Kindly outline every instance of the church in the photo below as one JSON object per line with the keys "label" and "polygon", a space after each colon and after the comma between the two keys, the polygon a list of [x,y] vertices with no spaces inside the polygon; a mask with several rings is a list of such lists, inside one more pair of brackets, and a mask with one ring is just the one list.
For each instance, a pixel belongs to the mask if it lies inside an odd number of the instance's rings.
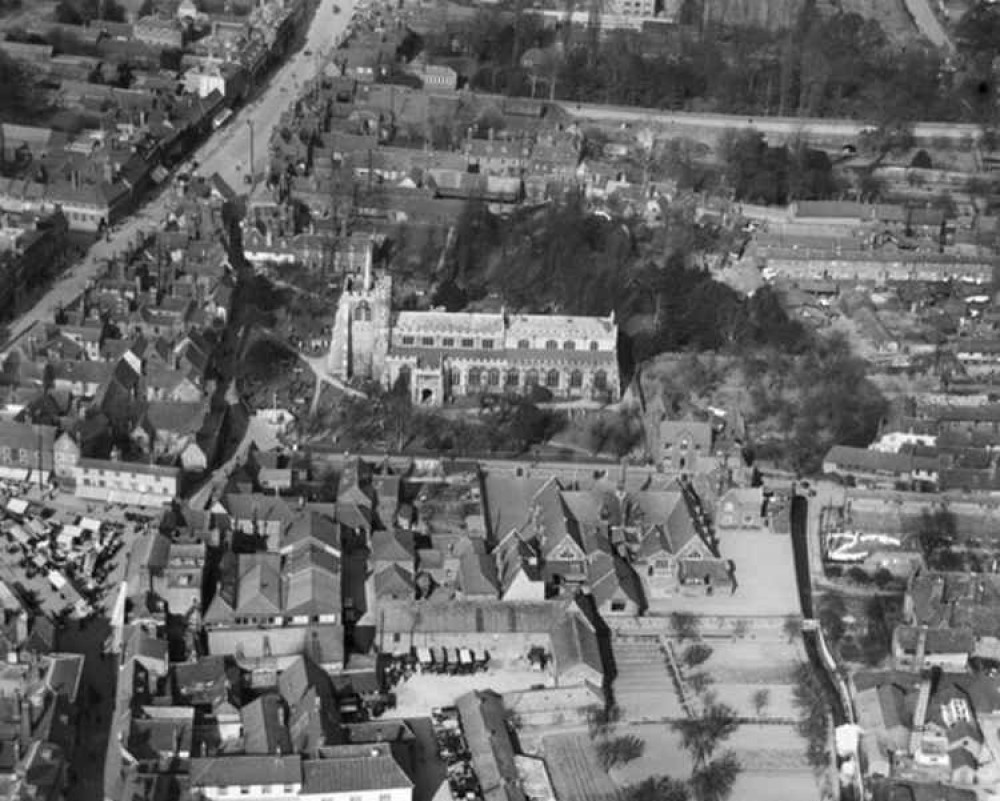
{"label": "church", "polygon": [[390,388],[402,375],[409,386],[414,404],[439,406],[465,396],[529,392],[535,386],[545,387],[558,400],[584,399],[615,403],[621,395],[617,351],[618,328],[613,313],[606,317],[551,315],[425,311],[392,311],[390,276],[374,277],[368,265],[359,286],[348,286],[339,300],[328,363],[329,373],[345,381],[358,376],[378,381]]}

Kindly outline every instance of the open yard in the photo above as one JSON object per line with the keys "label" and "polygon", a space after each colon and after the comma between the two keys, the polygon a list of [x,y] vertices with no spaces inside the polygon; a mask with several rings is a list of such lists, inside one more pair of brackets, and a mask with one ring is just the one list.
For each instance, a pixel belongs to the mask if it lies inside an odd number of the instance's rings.
{"label": "open yard", "polygon": [[478,690],[492,690],[501,694],[512,691],[528,689],[535,685],[547,683],[548,675],[534,670],[504,667],[474,674],[451,676],[447,675],[417,674],[394,688],[397,698],[397,708],[392,712],[395,717],[427,717],[433,708],[452,705],[459,696]]}
{"label": "open yard", "polygon": [[766,532],[735,530],[719,531],[721,557],[734,561],[737,584],[734,594],[720,593],[710,596],[679,596],[650,602],[650,614],[667,614],[677,611],[687,611],[704,616],[782,616],[800,613],[794,567],[791,541],[788,536]]}
{"label": "open yard", "polygon": [[[740,801],[774,801],[778,799],[794,799],[798,801],[811,801],[819,798],[819,789],[805,758],[805,743],[791,725],[742,725],[722,747],[733,750],[744,768],[731,797]],[[668,775],[677,778],[687,778],[691,769],[690,755],[682,748],[679,736],[666,724],[640,724],[621,729],[621,733],[634,734],[646,743],[645,752],[640,758],[611,772],[615,782],[624,787],[651,776]]]}

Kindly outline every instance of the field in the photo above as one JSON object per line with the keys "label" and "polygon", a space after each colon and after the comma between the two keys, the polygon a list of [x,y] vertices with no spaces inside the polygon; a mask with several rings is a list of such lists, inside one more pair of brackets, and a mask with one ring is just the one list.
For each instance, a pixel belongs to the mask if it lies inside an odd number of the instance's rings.
{"label": "field", "polygon": [[[703,0],[704,15],[706,19],[732,25],[749,25],[766,27],[770,29],[787,28],[792,24],[797,13],[803,4],[800,0]],[[866,0],[822,0],[817,5],[821,12],[827,13],[840,9],[847,13],[856,13],[878,22],[889,37],[897,42],[912,40],[916,35],[916,28],[904,5],[903,0],[880,0],[874,3]]]}

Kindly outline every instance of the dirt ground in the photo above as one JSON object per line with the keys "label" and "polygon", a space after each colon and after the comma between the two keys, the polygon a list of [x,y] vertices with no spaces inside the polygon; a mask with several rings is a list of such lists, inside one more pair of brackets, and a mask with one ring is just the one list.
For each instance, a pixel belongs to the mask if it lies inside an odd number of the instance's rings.
{"label": "dirt ground", "polygon": [[[805,743],[792,726],[778,725],[756,726],[743,724],[721,748],[733,750],[743,766],[743,771],[731,797],[743,801],[773,801],[777,799],[792,799],[806,801],[819,798],[819,789],[805,758]],[[666,724],[647,724],[628,727],[627,733],[636,735],[646,743],[645,752],[640,758],[611,772],[612,778],[622,787],[636,783],[650,776],[663,775],[684,778],[689,775],[691,767],[690,757],[681,745],[679,736]]]}
{"label": "dirt ground", "polygon": [[527,669],[502,668],[465,676],[419,674],[394,687],[398,704],[394,712],[394,716],[412,718],[429,716],[431,709],[454,704],[457,698],[466,693],[479,690],[492,690],[500,694],[511,691],[528,689],[535,685],[550,683],[548,675],[538,671]]}

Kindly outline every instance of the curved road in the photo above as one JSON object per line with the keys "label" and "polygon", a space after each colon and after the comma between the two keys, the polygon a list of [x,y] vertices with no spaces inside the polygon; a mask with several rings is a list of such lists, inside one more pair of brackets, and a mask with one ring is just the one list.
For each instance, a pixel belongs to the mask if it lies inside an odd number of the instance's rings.
{"label": "curved road", "polygon": [[[253,122],[255,168],[259,171],[267,164],[269,139],[283,112],[296,98],[300,81],[309,79],[318,67],[321,56],[335,46],[346,31],[352,12],[353,0],[320,0],[306,37],[305,45],[286,60],[271,77],[266,87],[252,103],[240,109],[225,127],[215,133],[188,157],[199,162],[198,173],[208,176],[217,171],[238,193],[245,190],[242,176],[248,173],[250,129],[248,122]],[[125,252],[142,238],[158,229],[166,214],[170,191],[165,190],[116,227],[109,241],[101,240],[94,244],[82,260],[71,267],[32,308],[10,324],[7,346],[37,322],[51,322],[59,309],[72,303],[100,272],[104,261]],[[333,13],[336,4],[341,6],[341,13]]]}

